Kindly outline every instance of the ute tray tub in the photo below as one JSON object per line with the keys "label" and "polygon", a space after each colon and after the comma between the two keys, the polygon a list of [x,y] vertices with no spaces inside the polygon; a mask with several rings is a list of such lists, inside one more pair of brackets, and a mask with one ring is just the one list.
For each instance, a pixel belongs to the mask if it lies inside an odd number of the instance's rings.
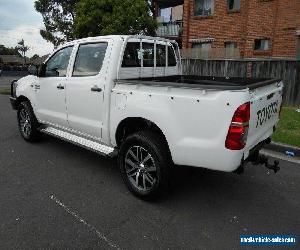
{"label": "ute tray tub", "polygon": [[269,85],[280,81],[279,79],[265,78],[252,78],[230,77],[220,77],[208,76],[186,75],[171,75],[173,76],[149,77],[140,78],[122,79],[116,80],[116,83],[125,84],[134,84],[151,85],[160,86],[175,87],[192,88],[201,89],[205,88],[207,89],[228,90],[232,90],[253,89]]}

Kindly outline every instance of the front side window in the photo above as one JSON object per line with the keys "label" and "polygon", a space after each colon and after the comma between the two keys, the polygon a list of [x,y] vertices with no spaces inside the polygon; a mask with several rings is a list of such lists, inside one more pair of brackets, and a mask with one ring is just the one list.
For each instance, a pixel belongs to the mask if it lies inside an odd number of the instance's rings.
{"label": "front side window", "polygon": [[206,16],[213,15],[214,9],[214,0],[195,0],[194,9],[194,15],[197,16]]}
{"label": "front side window", "polygon": [[67,69],[69,62],[70,57],[72,52],[73,46],[71,46],[62,49],[58,51],[48,60],[46,64],[46,68],[45,77],[65,77],[67,72]]}
{"label": "front side window", "polygon": [[228,9],[231,10],[240,10],[240,0],[228,0]]}
{"label": "front side window", "polygon": [[140,42],[128,42],[126,46],[126,48],[124,52],[122,64],[122,67],[139,67],[141,66],[141,62],[142,56],[140,48]]}
{"label": "front side window", "polygon": [[265,51],[269,50],[269,39],[256,39],[254,42],[254,50],[257,51]]}
{"label": "front side window", "polygon": [[79,77],[88,76],[92,76],[97,75],[100,71],[101,70],[107,47],[107,43],[105,42],[101,42],[99,43],[83,44],[79,46],[75,61],[73,72],[72,76]]}

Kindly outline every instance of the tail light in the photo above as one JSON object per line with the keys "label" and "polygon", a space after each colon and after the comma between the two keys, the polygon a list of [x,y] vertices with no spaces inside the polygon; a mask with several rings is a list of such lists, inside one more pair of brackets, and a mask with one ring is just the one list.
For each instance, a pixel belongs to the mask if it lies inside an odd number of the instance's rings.
{"label": "tail light", "polygon": [[226,140],[225,145],[226,148],[232,150],[240,150],[244,148],[246,144],[248,133],[249,128],[250,112],[250,103],[248,102],[238,107],[238,108],[235,112],[230,125],[227,136]]}

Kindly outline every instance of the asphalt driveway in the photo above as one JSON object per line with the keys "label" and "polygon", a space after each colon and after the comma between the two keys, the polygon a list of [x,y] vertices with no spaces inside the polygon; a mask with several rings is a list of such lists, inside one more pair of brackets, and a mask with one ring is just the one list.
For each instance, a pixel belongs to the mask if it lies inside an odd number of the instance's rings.
{"label": "asphalt driveway", "polygon": [[101,157],[93,153],[67,143],[45,136],[41,142],[34,144],[25,143],[18,134],[15,111],[11,110],[7,96],[0,95],[0,240],[2,249],[34,249],[38,248],[65,249],[192,249],[244,249],[239,244],[239,234],[296,234],[299,240],[300,228],[300,165],[281,161],[281,171],[276,175],[264,168],[249,165],[243,175],[224,173],[185,167],[175,168],[172,189],[167,197],[155,202],[146,202],[133,197],[122,182],[115,160]]}

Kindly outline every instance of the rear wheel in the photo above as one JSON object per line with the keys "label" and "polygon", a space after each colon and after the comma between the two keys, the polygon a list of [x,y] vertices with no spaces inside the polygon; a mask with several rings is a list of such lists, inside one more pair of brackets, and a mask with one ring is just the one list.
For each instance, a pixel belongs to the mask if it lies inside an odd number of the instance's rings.
{"label": "rear wheel", "polygon": [[125,183],[131,192],[138,197],[146,199],[153,198],[162,194],[166,190],[167,186],[168,169],[170,164],[168,149],[166,143],[158,133],[150,131],[141,131],[127,137],[125,141],[122,144],[120,149],[118,161],[122,177]]}
{"label": "rear wheel", "polygon": [[17,117],[18,121],[18,125],[20,133],[25,140],[31,142],[35,141],[39,138],[40,134],[38,130],[39,125],[37,120],[32,109],[31,104],[27,101],[26,101],[19,103]]}

